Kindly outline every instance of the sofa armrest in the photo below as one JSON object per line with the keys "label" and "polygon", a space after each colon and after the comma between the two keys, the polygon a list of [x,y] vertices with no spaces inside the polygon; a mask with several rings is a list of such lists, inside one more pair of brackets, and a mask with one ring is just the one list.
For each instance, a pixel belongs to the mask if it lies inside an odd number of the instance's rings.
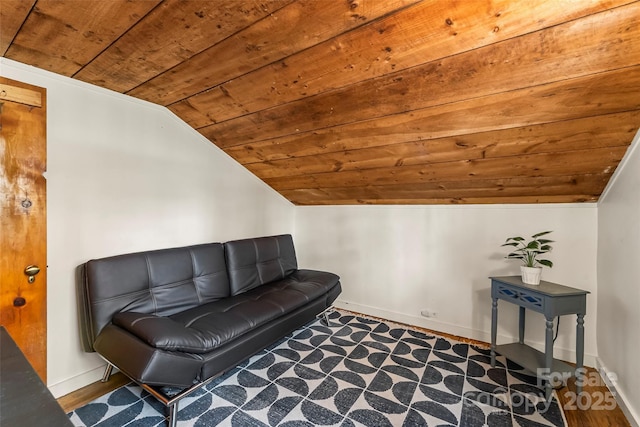
{"label": "sofa armrest", "polygon": [[115,315],[112,320],[113,324],[127,331],[154,348],[170,351],[177,351],[193,353],[203,353],[212,350],[203,345],[203,338],[198,331],[187,327],[167,317],[157,316],[150,314],[131,312],[120,312]]}

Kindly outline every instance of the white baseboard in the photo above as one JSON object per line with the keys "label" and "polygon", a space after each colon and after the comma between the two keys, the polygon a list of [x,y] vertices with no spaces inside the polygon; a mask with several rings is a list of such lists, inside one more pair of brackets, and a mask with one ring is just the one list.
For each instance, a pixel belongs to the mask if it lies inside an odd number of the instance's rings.
{"label": "white baseboard", "polygon": [[[426,318],[414,315],[392,311],[376,307],[360,304],[339,299],[334,302],[335,307],[353,311],[398,322],[425,328],[466,338],[474,339],[488,343],[491,342],[490,331],[479,330],[452,324],[431,318]],[[562,348],[554,346],[554,357],[561,360],[570,361],[576,361],[576,355],[575,350]],[[584,365],[593,367],[596,366],[596,356],[585,353],[584,358]],[[496,343],[501,344],[517,341],[517,337],[513,336],[499,335]],[[531,342],[527,341],[527,344],[539,350],[544,352],[544,343],[540,342]]]}
{"label": "white baseboard", "polygon": [[632,427],[640,427],[640,417],[632,407],[628,404],[629,400],[621,390],[617,386],[617,381],[612,381],[612,378],[617,378],[602,362],[600,358],[596,358],[596,367],[598,370],[605,383],[615,398],[618,405],[621,409]]}
{"label": "white baseboard", "polygon": [[[105,370],[106,364],[96,368],[59,382],[54,384],[48,385],[50,391],[56,399],[66,395],[88,385],[101,380]],[[113,372],[116,372],[115,368]]]}

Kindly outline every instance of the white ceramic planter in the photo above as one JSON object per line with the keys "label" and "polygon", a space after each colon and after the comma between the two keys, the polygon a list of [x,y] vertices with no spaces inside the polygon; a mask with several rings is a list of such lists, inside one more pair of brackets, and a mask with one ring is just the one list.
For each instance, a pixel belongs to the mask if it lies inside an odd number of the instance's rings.
{"label": "white ceramic planter", "polygon": [[521,275],[523,283],[531,285],[539,285],[542,271],[542,267],[531,267],[521,266]]}

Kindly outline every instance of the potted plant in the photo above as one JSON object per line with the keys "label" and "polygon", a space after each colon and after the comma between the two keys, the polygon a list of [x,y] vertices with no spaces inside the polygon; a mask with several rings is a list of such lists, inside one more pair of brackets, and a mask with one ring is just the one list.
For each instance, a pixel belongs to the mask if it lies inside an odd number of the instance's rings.
{"label": "potted plant", "polygon": [[511,259],[519,259],[525,264],[521,267],[522,281],[527,284],[538,285],[540,281],[542,266],[553,267],[552,261],[545,259],[538,259],[538,257],[553,250],[549,244],[555,242],[541,237],[548,235],[552,231],[545,231],[531,235],[531,240],[527,243],[524,238],[519,236],[507,238],[505,242],[502,246],[510,246],[516,248],[504,258]]}

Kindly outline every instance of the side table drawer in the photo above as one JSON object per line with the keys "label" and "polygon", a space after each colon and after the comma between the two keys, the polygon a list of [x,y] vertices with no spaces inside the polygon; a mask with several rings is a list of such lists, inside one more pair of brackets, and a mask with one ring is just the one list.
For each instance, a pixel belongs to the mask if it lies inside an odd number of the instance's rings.
{"label": "side table drawer", "polygon": [[544,303],[545,299],[541,296],[534,292],[528,292],[528,291],[501,284],[497,284],[496,289],[497,297],[511,302],[518,305],[540,312],[544,311]]}

